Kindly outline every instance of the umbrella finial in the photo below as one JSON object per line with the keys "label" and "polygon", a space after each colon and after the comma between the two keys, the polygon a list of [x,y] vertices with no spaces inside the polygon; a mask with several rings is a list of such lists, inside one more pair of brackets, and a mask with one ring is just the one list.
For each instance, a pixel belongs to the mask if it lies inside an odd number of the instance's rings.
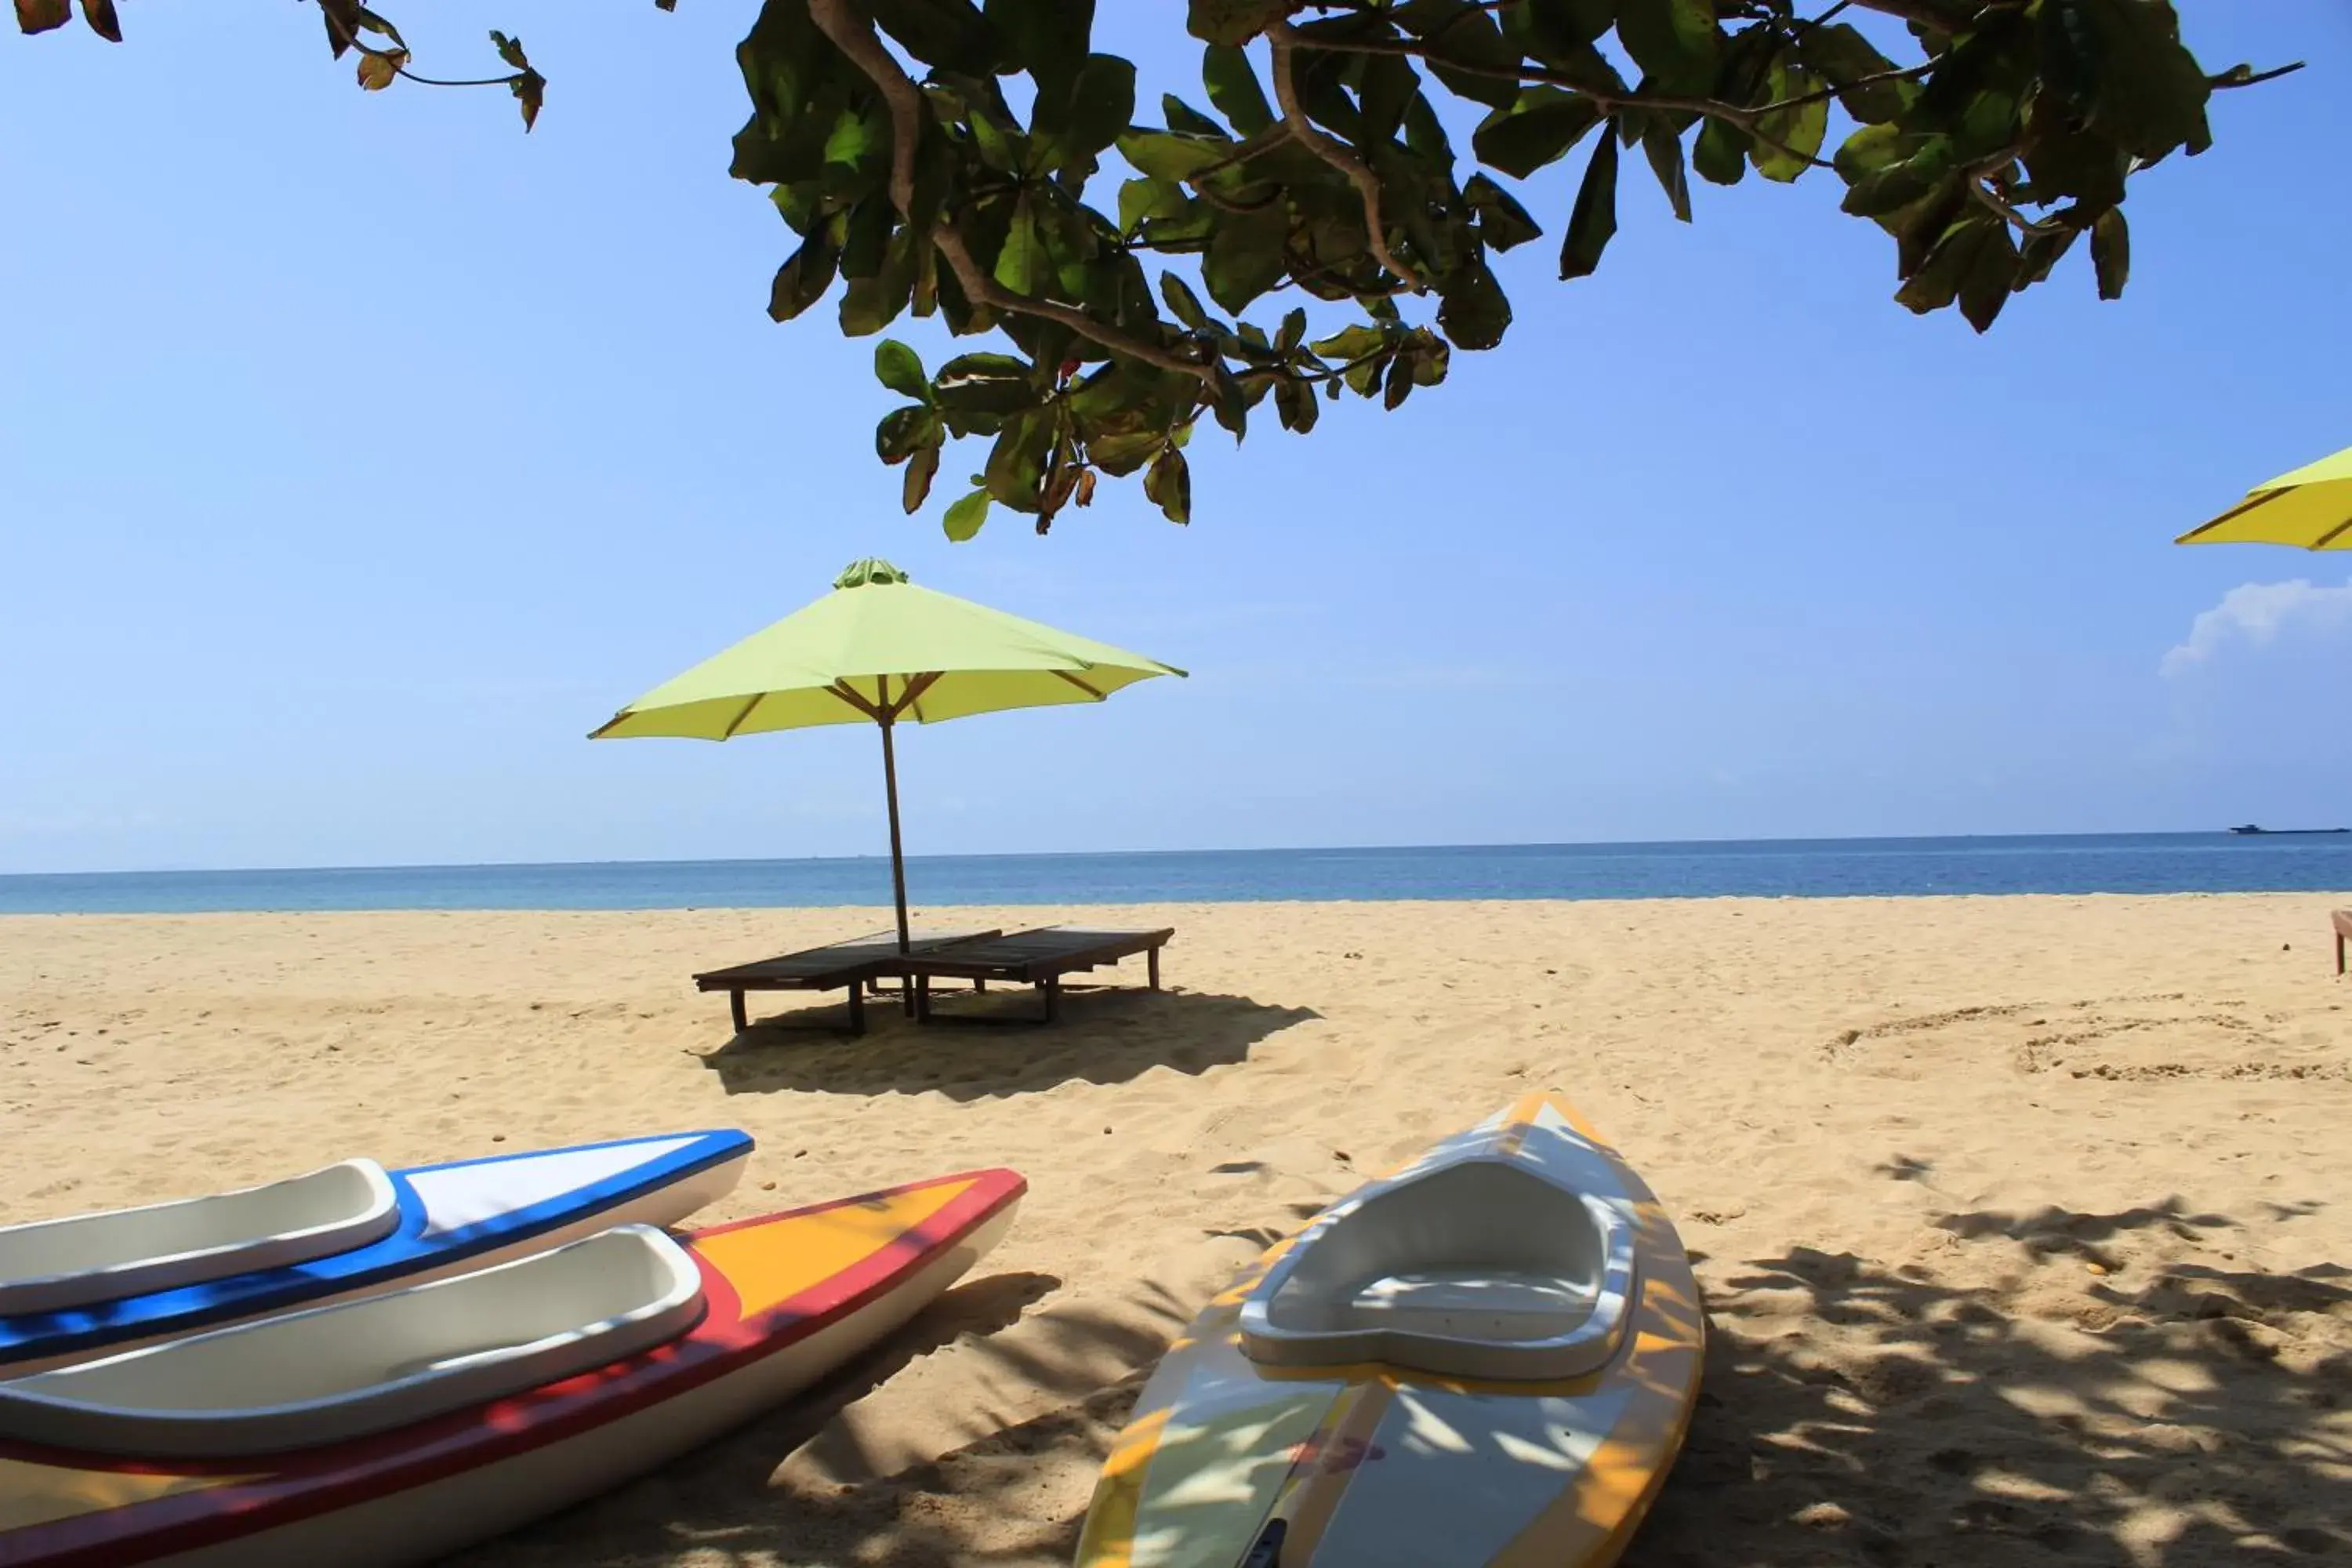
{"label": "umbrella finial", "polygon": [[836,590],[866,585],[906,584],[909,581],[907,574],[886,560],[868,557],[851,563],[836,579],[834,585]]}

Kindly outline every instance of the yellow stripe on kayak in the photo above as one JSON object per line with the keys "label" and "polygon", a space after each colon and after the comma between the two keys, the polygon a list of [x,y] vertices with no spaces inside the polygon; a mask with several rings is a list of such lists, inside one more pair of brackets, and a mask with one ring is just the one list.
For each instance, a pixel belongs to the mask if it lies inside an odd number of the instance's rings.
{"label": "yellow stripe on kayak", "polygon": [[1076,1562],[1084,1568],[1131,1568],[1136,1521],[1146,1470],[1164,1431],[1171,1409],[1163,1408],[1134,1423],[1122,1433],[1105,1465],[1082,1533]]}
{"label": "yellow stripe on kayak", "polygon": [[1284,1544],[1285,1560],[1309,1563],[1355,1473],[1370,1457],[1372,1436],[1396,1396],[1394,1387],[1386,1384],[1356,1384],[1337,1400],[1298,1461],[1274,1512],[1288,1521],[1289,1531]]}
{"label": "yellow stripe on kayak", "polygon": [[694,1239],[692,1248],[727,1277],[747,1318],[787,1300],[889,1247],[971,1187],[971,1181],[943,1183]]}
{"label": "yellow stripe on kayak", "polygon": [[173,1495],[236,1485],[261,1478],[254,1476],[181,1476],[79,1469],[0,1458],[0,1561],[8,1557],[5,1533],[87,1514],[123,1508]]}

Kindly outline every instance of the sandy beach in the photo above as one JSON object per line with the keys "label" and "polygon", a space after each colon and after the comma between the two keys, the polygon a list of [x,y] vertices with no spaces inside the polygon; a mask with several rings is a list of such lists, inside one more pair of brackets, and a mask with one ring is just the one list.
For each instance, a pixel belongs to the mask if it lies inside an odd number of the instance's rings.
{"label": "sandy beach", "polygon": [[1019,1168],[1033,1190],[1011,1239],[931,1314],[814,1399],[593,1504],[465,1555],[467,1567],[1066,1563],[1104,1447],[1166,1337],[1254,1251],[1345,1189],[1533,1087],[1566,1089],[1677,1215],[1706,1291],[1715,1339],[1692,1439],[1631,1564],[2193,1564],[2352,1558],[2352,994],[2333,974],[2324,896],[2230,896],[1310,905],[930,912],[929,924],[1173,923],[1166,994],[1075,995],[1055,1030],[916,1028],[883,1009],[866,1040],[730,1029],[724,998],[696,994],[689,973],[884,924],[860,910],[15,918],[0,923],[0,1221],[21,1221],[255,1182],[358,1152],[394,1164],[691,1126],[741,1125],[761,1142],[747,1181],[711,1218],[730,1218],[982,1163]]}

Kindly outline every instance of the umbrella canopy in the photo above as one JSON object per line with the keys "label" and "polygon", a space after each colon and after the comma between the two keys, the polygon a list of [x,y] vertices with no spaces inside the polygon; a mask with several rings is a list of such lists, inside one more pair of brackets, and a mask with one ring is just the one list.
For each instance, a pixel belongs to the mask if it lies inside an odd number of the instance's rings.
{"label": "umbrella canopy", "polygon": [[927,723],[1010,709],[1100,701],[1125,686],[1156,676],[1186,674],[1171,665],[910,584],[904,573],[883,560],[856,562],[838,577],[831,594],[700,663],[627,705],[590,739],[660,736],[723,741],[755,733],[857,721],[874,722],[881,729],[899,942],[905,951],[908,931],[892,735],[900,720]]}
{"label": "umbrella canopy", "polygon": [[2177,543],[2256,542],[2296,546],[2311,550],[2352,549],[2352,447],[2257,486],[2242,503],[2219,517],[2179,537]]}

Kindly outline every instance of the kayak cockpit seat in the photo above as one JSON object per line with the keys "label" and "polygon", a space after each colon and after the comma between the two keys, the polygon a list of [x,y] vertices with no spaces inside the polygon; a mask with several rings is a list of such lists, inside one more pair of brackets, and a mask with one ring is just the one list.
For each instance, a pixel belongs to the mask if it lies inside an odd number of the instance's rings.
{"label": "kayak cockpit seat", "polygon": [[1261,1363],[1298,1367],[1378,1363],[1444,1376],[1517,1381],[1569,1378],[1591,1372],[1611,1359],[1621,1342],[1634,1287],[1634,1226],[1618,1202],[1564,1186],[1528,1163],[1505,1155],[1479,1154],[1409,1173],[1328,1214],[1269,1269],[1244,1302],[1240,1319],[1244,1353]]}
{"label": "kayak cockpit seat", "polygon": [[263,1186],[185,1200],[0,1228],[0,1317],[64,1310],[314,1260],[374,1243],[390,1235],[399,1223],[399,1195],[381,1164],[356,1158]]}
{"label": "kayak cockpit seat", "polygon": [[362,1300],[292,1313],[0,1384],[0,1436],[87,1451],[156,1458],[237,1456],[309,1448],[394,1428],[595,1370],[683,1336],[704,1314],[700,1268],[680,1245],[652,1226],[630,1225],[529,1258]]}

